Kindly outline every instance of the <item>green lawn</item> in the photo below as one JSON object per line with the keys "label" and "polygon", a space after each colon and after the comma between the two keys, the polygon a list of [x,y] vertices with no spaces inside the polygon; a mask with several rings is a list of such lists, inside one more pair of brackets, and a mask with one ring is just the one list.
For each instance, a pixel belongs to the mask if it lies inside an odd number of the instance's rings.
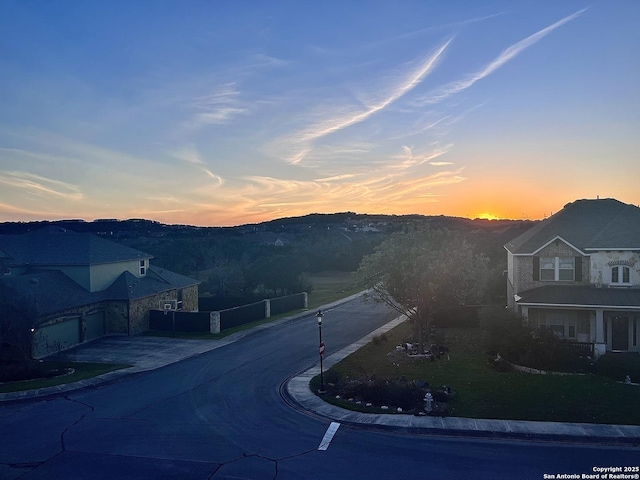
{"label": "green lawn", "polygon": [[[0,393],[4,393],[37,389],[70,383],[94,377],[113,371],[129,367],[131,365],[117,364],[91,363],[74,362],[67,362],[63,365],[68,368],[73,369],[73,373],[57,377],[35,379],[26,381],[10,382],[0,384]],[[60,367],[59,362],[43,362],[44,366],[48,365],[53,369]]]}
{"label": "green lawn", "polygon": [[307,277],[313,286],[313,290],[309,295],[309,308],[314,309],[326,304],[349,296],[363,290],[355,285],[352,272],[320,272],[322,273],[309,274]]}
{"label": "green lawn", "polygon": [[[449,354],[434,362],[426,360],[412,360],[405,357],[388,354],[409,337],[409,325],[403,324],[386,334],[386,341],[372,342],[333,367],[326,374],[326,378],[348,377],[353,378],[372,377],[398,380],[402,375],[408,380],[420,380],[428,382],[432,387],[449,386],[457,393],[450,406],[448,415],[473,418],[504,419],[640,425],[640,386],[627,385],[599,375],[537,375],[496,371],[489,366],[488,359],[483,351],[480,329],[444,329],[445,344],[451,348]],[[344,407],[350,404],[337,402]]]}

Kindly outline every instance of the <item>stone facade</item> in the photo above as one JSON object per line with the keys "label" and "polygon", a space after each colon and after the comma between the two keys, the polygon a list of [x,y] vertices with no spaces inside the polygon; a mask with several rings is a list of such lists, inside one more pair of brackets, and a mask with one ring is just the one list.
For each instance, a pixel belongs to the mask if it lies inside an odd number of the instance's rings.
{"label": "stone facade", "polygon": [[106,322],[106,334],[128,334],[128,306],[127,302],[119,302],[113,301],[108,303],[105,320]]}
{"label": "stone facade", "polygon": [[182,311],[198,311],[198,286],[194,285],[183,289],[166,291],[155,295],[131,301],[129,307],[129,324],[130,326],[129,335],[136,335],[149,329],[149,311],[161,309],[161,306],[164,302],[171,301],[177,302],[182,300]]}
{"label": "stone facade", "polygon": [[198,311],[198,285],[194,285],[182,289],[182,310],[185,311],[195,312]]}
{"label": "stone facade", "polygon": [[[89,313],[104,312],[105,318],[105,334],[115,334],[136,335],[149,329],[149,310],[155,310],[159,309],[163,301],[173,300],[177,302],[180,290],[170,290],[156,295],[134,300],[129,303],[125,301],[107,301],[66,310],[48,316],[37,318],[34,323],[42,327],[62,322],[71,318],[81,318],[81,329],[80,338],[83,343],[86,338],[86,318]],[[182,307],[183,311],[198,311],[198,286],[194,285],[181,290]]]}

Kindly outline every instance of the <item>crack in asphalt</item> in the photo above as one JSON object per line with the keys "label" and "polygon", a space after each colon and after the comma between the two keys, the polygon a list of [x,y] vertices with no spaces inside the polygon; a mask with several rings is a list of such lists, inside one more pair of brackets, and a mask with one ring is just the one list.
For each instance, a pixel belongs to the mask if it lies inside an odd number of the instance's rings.
{"label": "crack in asphalt", "polygon": [[61,448],[61,453],[66,452],[66,449],[64,437],[68,430],[77,425],[90,413],[94,412],[94,407],[86,403],[73,399],[68,396],[63,397],[68,401],[82,405],[88,408],[89,410],[83,414],[83,415],[70,425],[66,427],[63,431],[60,436]]}
{"label": "crack in asphalt", "polygon": [[279,462],[295,458],[301,457],[317,450],[313,449],[306,451],[300,453],[291,455],[277,459],[270,458],[259,454],[251,454],[243,453],[242,457],[236,458],[227,462],[220,463],[219,467],[213,472],[209,478],[209,480],[213,479],[225,465],[229,465],[247,458],[256,458],[270,462],[274,464],[274,475],[271,480],[277,480],[278,476],[278,468]]}
{"label": "crack in asphalt", "polygon": [[68,401],[73,402],[87,407],[89,410],[82,415],[75,421],[63,429],[63,430],[60,434],[60,451],[57,453],[45,459],[39,461],[18,463],[0,463],[0,465],[5,465],[11,468],[16,468],[21,469],[25,468],[30,469],[15,478],[19,479],[30,473],[34,470],[51,460],[66,452],[65,442],[64,437],[68,430],[79,423],[90,413],[94,411],[94,407],[85,403],[72,399],[67,396],[63,396]]}
{"label": "crack in asphalt", "polygon": [[[65,441],[65,436],[72,428],[78,425],[91,413],[95,412],[95,407],[89,404],[76,399],[70,398],[70,395],[64,395],[65,400],[72,402],[87,408],[87,411],[74,421],[65,427],[60,434],[60,451],[48,458],[39,461],[19,463],[0,463],[0,465],[5,465],[11,468],[22,469],[29,469],[15,478],[17,479],[22,478],[53,459],[65,453],[69,453],[74,451],[67,449]],[[213,472],[208,476],[209,480],[215,479],[225,465],[229,465],[243,460],[249,458],[257,458],[273,464],[274,473],[272,479],[277,480],[279,471],[279,462],[304,456],[317,450],[311,449],[309,450],[279,458],[272,458],[256,453],[243,453],[242,456],[225,462],[211,462],[217,466]],[[192,389],[190,391],[204,384],[217,380],[217,377],[205,381]],[[232,371],[242,367],[247,364],[243,364],[233,369]],[[177,397],[189,392],[184,392]]]}

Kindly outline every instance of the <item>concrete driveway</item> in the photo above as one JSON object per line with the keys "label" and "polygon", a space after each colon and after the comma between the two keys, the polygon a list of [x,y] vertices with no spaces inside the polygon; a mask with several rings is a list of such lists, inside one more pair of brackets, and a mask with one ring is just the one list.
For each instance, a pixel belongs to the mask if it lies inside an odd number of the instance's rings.
{"label": "concrete driveway", "polygon": [[185,339],[166,337],[137,336],[106,336],[76,347],[61,354],[59,358],[80,362],[129,364],[133,367],[127,371],[130,373],[155,369],[226,345],[235,340],[229,338],[214,340]]}

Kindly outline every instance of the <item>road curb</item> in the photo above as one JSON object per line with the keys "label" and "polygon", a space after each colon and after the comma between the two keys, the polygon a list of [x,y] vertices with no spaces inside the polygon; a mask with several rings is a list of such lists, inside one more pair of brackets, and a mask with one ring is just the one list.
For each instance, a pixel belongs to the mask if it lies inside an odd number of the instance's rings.
{"label": "road curb", "polygon": [[[292,408],[315,417],[334,421],[357,428],[408,434],[435,435],[433,436],[480,438],[500,440],[521,440],[572,443],[640,446],[640,426],[630,425],[592,424],[530,421],[524,420],[500,420],[453,417],[418,416],[403,414],[382,414],[357,412],[339,407],[327,402],[310,390],[309,385],[310,380],[320,373],[319,363],[286,379],[280,387],[281,396]],[[376,335],[386,332],[405,320],[405,316],[400,316],[345,348],[329,356],[323,362],[327,369],[369,342]]]}
{"label": "road curb", "polygon": [[[316,310],[308,310],[270,322],[265,323],[246,330],[240,331],[216,340],[201,340],[209,343],[211,347],[203,351],[194,352],[151,368],[143,368],[136,366],[110,372],[91,378],[70,383],[39,389],[0,393],[0,405],[40,400],[64,395],[69,393],[115,382],[120,380],[146,371],[158,369],[171,364],[180,362],[236,342],[250,335],[256,334],[263,330],[294,322],[306,317],[315,316]],[[321,306],[320,309],[328,309],[346,303],[364,295],[367,291],[363,291]]]}

